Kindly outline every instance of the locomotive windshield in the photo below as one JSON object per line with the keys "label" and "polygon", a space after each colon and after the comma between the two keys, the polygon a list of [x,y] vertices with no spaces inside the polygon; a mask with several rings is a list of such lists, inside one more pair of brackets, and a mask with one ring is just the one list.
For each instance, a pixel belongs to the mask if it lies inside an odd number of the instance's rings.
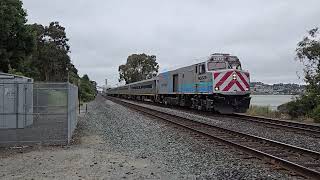
{"label": "locomotive windshield", "polygon": [[232,62],[228,63],[228,67],[227,68],[227,63],[225,62],[219,61],[221,62],[217,61],[210,61],[212,62],[208,62],[208,71],[218,70],[225,69],[233,69],[242,70],[241,65],[240,63],[236,62]]}
{"label": "locomotive windshield", "polygon": [[229,69],[233,69],[242,70],[241,65],[240,63],[231,63],[233,64],[229,64]]}
{"label": "locomotive windshield", "polygon": [[233,69],[242,70],[240,61],[239,60],[236,56],[232,56],[228,57],[227,61],[229,65],[229,69]]}
{"label": "locomotive windshield", "polygon": [[210,61],[212,62],[208,62],[208,70],[210,71],[215,70],[226,69],[226,62],[218,61]]}

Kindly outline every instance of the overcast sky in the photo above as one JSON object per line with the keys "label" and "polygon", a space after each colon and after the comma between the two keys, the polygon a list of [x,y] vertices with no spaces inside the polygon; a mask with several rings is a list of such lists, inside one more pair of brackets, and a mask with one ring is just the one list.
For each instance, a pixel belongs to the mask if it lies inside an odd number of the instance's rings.
{"label": "overcast sky", "polygon": [[294,61],[296,44],[300,41],[309,29],[320,25],[320,0],[289,0],[285,1],[275,0],[264,1],[260,0],[236,0],[232,1],[202,0],[89,0],[23,0],[24,6],[28,14],[28,23],[39,23],[47,25],[52,21],[59,21],[62,26],[66,27],[67,35],[70,39],[72,61],[79,70],[80,74],[87,74],[102,86],[106,77],[110,85],[118,84],[118,66],[126,62],[127,56],[133,53],[142,53],[153,54],[157,56],[157,60],[160,65],[160,72],[192,64],[198,62],[203,58],[215,52],[229,53],[239,57],[244,69],[248,70],[251,74],[252,81],[261,81],[267,83],[299,83],[303,81],[298,79],[297,72],[301,72],[300,62]]}

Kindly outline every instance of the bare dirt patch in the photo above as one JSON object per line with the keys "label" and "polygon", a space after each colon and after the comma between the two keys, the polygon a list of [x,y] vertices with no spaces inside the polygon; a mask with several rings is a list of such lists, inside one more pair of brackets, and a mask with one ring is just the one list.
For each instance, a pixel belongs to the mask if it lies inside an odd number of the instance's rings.
{"label": "bare dirt patch", "polygon": [[79,121],[79,127],[75,133],[74,140],[71,146],[51,146],[21,147],[0,149],[0,179],[118,179],[122,178],[137,179],[154,179],[161,170],[154,166],[153,163],[146,159],[131,157],[130,156],[119,152],[115,152],[109,148],[108,143],[103,140],[101,136],[87,132]]}

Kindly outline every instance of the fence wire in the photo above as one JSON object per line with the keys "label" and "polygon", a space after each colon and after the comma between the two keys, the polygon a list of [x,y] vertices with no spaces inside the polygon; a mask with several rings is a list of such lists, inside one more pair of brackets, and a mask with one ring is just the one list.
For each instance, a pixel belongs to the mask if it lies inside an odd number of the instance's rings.
{"label": "fence wire", "polygon": [[38,143],[43,144],[52,144],[59,145],[68,144],[70,141],[74,130],[77,124],[78,100],[78,87],[69,83],[59,83],[29,82],[1,83],[0,81],[0,146],[6,146],[30,144]]}

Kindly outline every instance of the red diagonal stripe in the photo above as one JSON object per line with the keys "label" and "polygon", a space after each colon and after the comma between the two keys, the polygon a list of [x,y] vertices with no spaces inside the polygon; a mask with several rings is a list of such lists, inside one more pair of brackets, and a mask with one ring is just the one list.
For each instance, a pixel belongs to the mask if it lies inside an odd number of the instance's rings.
{"label": "red diagonal stripe", "polygon": [[215,79],[219,76],[220,72],[216,73],[214,73],[214,79]]}
{"label": "red diagonal stripe", "polygon": [[245,91],[245,90],[241,85],[239,82],[240,81],[236,81],[237,86],[239,87],[241,91]]}
{"label": "red diagonal stripe", "polygon": [[221,86],[224,82],[232,73],[232,71],[230,71],[226,73],[216,85],[215,87],[217,87]]}
{"label": "red diagonal stripe", "polygon": [[237,72],[238,77],[240,77],[240,78],[245,85],[247,89],[248,87],[249,89],[249,84],[248,83],[245,79],[240,72]]}
{"label": "red diagonal stripe", "polygon": [[234,80],[233,80],[222,90],[225,91],[229,91],[232,86],[233,86],[236,81]]}

